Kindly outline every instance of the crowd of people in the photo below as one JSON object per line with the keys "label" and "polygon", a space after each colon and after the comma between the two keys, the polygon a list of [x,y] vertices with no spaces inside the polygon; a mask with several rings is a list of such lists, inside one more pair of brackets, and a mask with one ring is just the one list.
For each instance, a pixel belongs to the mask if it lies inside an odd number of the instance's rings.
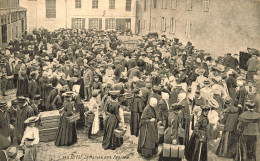
{"label": "crowd of people", "polygon": [[[257,73],[259,68],[258,53],[254,51],[247,63],[247,70],[240,69],[237,54],[228,53],[224,56],[214,57],[202,50],[195,49],[190,41],[186,45],[182,44],[178,38],[169,39],[164,36],[160,38],[144,36],[139,40],[136,49],[129,49],[125,43],[120,39],[120,35],[125,34],[118,31],[84,30],[78,29],[61,29],[50,32],[45,29],[39,29],[29,33],[25,32],[20,40],[10,41],[8,47],[0,50],[1,54],[1,61],[0,66],[1,72],[0,133],[0,158],[15,159],[17,150],[15,145],[24,150],[23,161],[37,160],[37,145],[40,139],[37,126],[41,126],[39,122],[40,112],[58,110],[61,114],[59,128],[55,140],[55,146],[69,146],[77,142],[77,128],[84,128],[86,139],[100,131],[104,132],[102,147],[106,149],[115,149],[123,144],[123,137],[116,132],[126,130],[127,120],[130,119],[130,133],[138,138],[138,145],[137,150],[144,158],[149,158],[159,153],[159,160],[178,160],[182,158],[170,158],[164,157],[163,152],[158,152],[159,144],[185,145],[185,158],[189,161],[207,161],[207,143],[221,138],[216,152],[217,156],[243,161],[256,160],[256,147],[260,116],[258,112],[259,104],[257,97]],[[16,89],[16,97],[9,102],[5,100],[8,89]],[[80,113],[80,120],[71,123],[67,118],[76,113]],[[131,113],[129,118],[123,113],[127,111]]]}

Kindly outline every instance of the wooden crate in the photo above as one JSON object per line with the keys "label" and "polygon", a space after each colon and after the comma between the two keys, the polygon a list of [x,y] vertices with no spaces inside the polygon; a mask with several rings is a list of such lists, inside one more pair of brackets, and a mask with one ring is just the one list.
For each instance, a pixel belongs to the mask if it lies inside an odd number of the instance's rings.
{"label": "wooden crate", "polygon": [[42,123],[40,127],[39,125],[39,129],[46,129],[50,128],[59,127],[59,123],[61,122],[58,121],[52,121],[54,122]]}
{"label": "wooden crate", "polygon": [[52,111],[40,112],[40,116],[41,122],[43,122],[47,120],[59,119],[60,117],[59,111],[58,110],[54,110]]}

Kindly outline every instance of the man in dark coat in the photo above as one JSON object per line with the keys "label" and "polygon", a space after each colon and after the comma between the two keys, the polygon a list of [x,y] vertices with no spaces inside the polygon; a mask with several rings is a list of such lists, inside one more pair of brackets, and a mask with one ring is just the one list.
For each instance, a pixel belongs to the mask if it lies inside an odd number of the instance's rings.
{"label": "man in dark coat", "polygon": [[30,72],[31,80],[30,80],[28,85],[28,89],[29,97],[30,99],[34,97],[33,96],[38,92],[38,85],[36,81],[36,72],[32,72],[31,74]]}
{"label": "man in dark coat", "polygon": [[157,154],[158,152],[158,137],[157,120],[156,113],[154,108],[156,107],[158,102],[156,98],[152,97],[150,100],[149,105],[145,107],[144,111],[141,118],[140,125],[140,133],[138,143],[138,148],[137,150],[139,154],[140,152],[142,156],[148,158],[152,156],[153,154]]}
{"label": "man in dark coat", "polygon": [[7,105],[6,101],[2,100],[0,103],[0,135],[3,135],[7,140],[7,137],[10,141],[10,120],[9,116],[7,112]]}
{"label": "man in dark coat", "polygon": [[34,113],[33,108],[29,105],[27,100],[25,99],[27,98],[20,96],[22,97],[18,97],[17,101],[19,106],[17,112],[17,118],[16,133],[18,145],[19,145],[23,136],[25,128],[25,124],[24,121],[28,118],[34,115]]}
{"label": "man in dark coat", "polygon": [[259,69],[259,65],[258,67],[259,61],[258,62],[257,57],[256,55],[252,55],[252,57],[248,60],[246,64],[247,68],[247,80],[254,80],[254,75],[256,75],[256,73]]}
{"label": "man in dark coat", "polygon": [[237,68],[239,64],[238,65],[238,60],[230,55],[232,54],[230,53],[228,53],[226,58],[225,59],[225,65],[226,67],[230,67],[231,69],[236,70],[236,68]]}
{"label": "man in dark coat", "polygon": [[233,72],[229,74],[229,77],[228,77],[226,82],[229,94],[229,95],[232,99],[232,100],[231,104],[234,105],[235,100],[237,96],[236,90],[237,84],[236,80],[234,76],[234,73]]}
{"label": "man in dark coat", "polygon": [[86,100],[89,101],[91,99],[92,95],[92,89],[94,77],[93,71],[91,70],[90,69],[88,65],[86,63],[85,66],[86,69],[83,75],[84,89],[84,95]]}

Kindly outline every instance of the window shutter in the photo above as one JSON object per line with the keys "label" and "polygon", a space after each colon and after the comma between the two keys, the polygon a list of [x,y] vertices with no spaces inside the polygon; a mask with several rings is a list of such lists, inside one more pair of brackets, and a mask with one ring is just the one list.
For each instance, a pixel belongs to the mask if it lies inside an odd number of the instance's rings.
{"label": "window shutter", "polygon": [[82,18],[82,29],[85,29],[85,18]]}
{"label": "window shutter", "polygon": [[166,17],[164,20],[164,31],[166,31]]}
{"label": "window shutter", "polygon": [[102,29],[102,18],[99,18],[99,29]]}
{"label": "window shutter", "polygon": [[89,18],[89,29],[92,29],[92,18]]}
{"label": "window shutter", "polygon": [[186,33],[185,34],[187,39],[190,39],[191,37],[191,21],[188,19],[186,22]]}
{"label": "window shutter", "polygon": [[192,0],[187,0],[187,3],[186,6],[187,4],[186,8],[187,6],[187,11],[191,11],[192,9]]}
{"label": "window shutter", "polygon": [[204,0],[203,3],[203,10],[204,12],[208,12],[209,10],[209,0]]}
{"label": "window shutter", "polygon": [[74,29],[75,18],[74,20],[74,18],[70,19],[72,20],[71,23],[71,28]]}
{"label": "window shutter", "polygon": [[167,9],[167,6],[168,0],[164,0],[164,9]]}
{"label": "window shutter", "polygon": [[109,29],[108,28],[108,18],[106,18],[105,21],[105,30]]}

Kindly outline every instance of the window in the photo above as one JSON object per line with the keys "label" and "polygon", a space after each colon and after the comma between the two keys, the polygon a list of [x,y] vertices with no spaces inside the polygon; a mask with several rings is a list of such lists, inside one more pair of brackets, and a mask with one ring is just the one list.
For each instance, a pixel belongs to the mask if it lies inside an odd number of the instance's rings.
{"label": "window", "polygon": [[114,18],[107,18],[105,21],[106,25],[105,23],[106,27],[105,28],[106,30],[109,29],[116,29],[116,19]]}
{"label": "window", "polygon": [[46,18],[56,18],[56,0],[46,0]]}
{"label": "window", "polygon": [[75,8],[81,8],[81,0],[75,0]]}
{"label": "window", "polygon": [[169,0],[162,0],[162,9],[167,9],[167,1]]}
{"label": "window", "polygon": [[167,18],[163,17],[161,19],[161,31],[165,32],[166,30],[166,19]]}
{"label": "window", "polygon": [[156,9],[157,7],[157,0],[153,0],[153,8]]}
{"label": "window", "polygon": [[92,0],[92,8],[96,8],[97,10],[98,6],[98,0]]}
{"label": "window", "polygon": [[126,11],[131,11],[131,8],[132,0],[126,0]]}
{"label": "window", "polygon": [[143,23],[143,28],[145,31],[146,27],[146,20],[144,20]]}
{"label": "window", "polygon": [[176,29],[176,20],[173,18],[171,18],[170,21],[170,33],[174,33],[175,35]]}
{"label": "window", "polygon": [[157,19],[154,17],[152,20],[152,29],[155,30],[156,30],[156,23]]}
{"label": "window", "polygon": [[187,0],[187,2],[186,7],[187,11],[191,11],[192,9],[192,0]]}
{"label": "window", "polygon": [[186,22],[186,31],[185,35],[187,39],[191,39],[191,21],[188,19]]}
{"label": "window", "polygon": [[203,3],[203,11],[205,12],[209,12],[209,0],[204,0]]}
{"label": "window", "polygon": [[115,9],[115,0],[109,0],[109,9]]}
{"label": "window", "polygon": [[16,34],[15,38],[18,38],[18,27],[17,25],[15,29],[16,29],[15,32],[16,30],[15,34],[16,32],[15,36]]}
{"label": "window", "polygon": [[177,0],[171,0],[171,9],[177,9]]}
{"label": "window", "polygon": [[147,2],[148,1],[144,0],[144,11],[148,10],[147,9]]}
{"label": "window", "polygon": [[85,29],[85,18],[72,18],[72,22],[71,25],[72,23],[72,28],[75,29],[75,28],[78,29]]}
{"label": "window", "polygon": [[89,18],[89,29],[102,29],[102,18]]}

